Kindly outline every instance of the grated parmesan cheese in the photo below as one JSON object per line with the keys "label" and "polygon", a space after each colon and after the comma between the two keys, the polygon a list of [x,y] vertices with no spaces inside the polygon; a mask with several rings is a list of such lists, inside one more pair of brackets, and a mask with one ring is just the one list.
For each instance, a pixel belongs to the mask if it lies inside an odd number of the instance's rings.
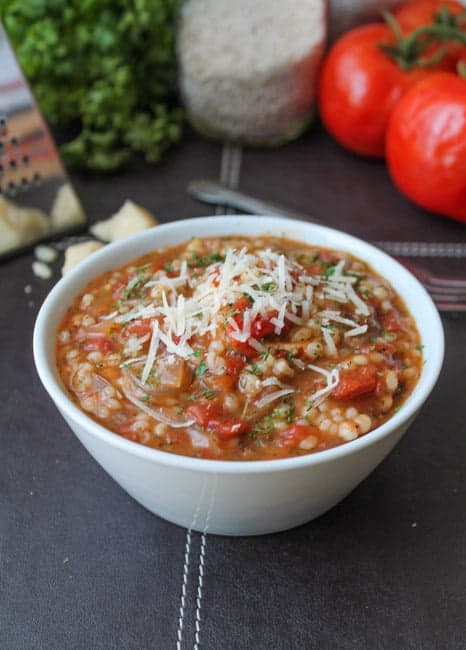
{"label": "grated parmesan cheese", "polygon": [[[363,318],[371,312],[352,286],[358,277],[344,274],[345,260],[341,260],[335,266],[331,275],[310,276],[301,265],[270,249],[250,253],[244,246],[240,251],[228,247],[224,252],[224,261],[211,263],[198,275],[194,276],[186,261],[182,262],[178,276],[168,277],[166,271],[158,270],[143,286],[151,288],[150,299],[134,306],[127,312],[128,305],[121,306],[119,310],[101,318],[121,323],[127,323],[136,319],[153,319],[149,350],[142,374],[142,381],[146,383],[161,345],[169,353],[187,360],[193,352],[189,341],[196,336],[214,335],[217,329],[228,324],[230,337],[238,342],[246,343],[259,353],[265,348],[252,334],[252,325],[257,317],[263,317],[273,324],[275,334],[280,336],[287,322],[300,326],[308,326],[316,322],[322,323],[320,329],[328,357],[336,357],[337,351],[330,327],[332,322],[347,328],[344,335],[351,338],[368,330]],[[344,315],[336,309],[320,309],[318,305],[324,292],[346,307]],[[251,298],[250,306],[242,309],[239,322],[232,316],[224,316],[238,300],[243,299],[245,295]],[[335,384],[337,373],[326,374],[327,388],[316,392],[315,398],[328,393]],[[133,354],[138,352],[143,339],[135,339]],[[138,282],[134,279],[128,283],[128,290],[132,282]],[[348,318],[349,311],[355,318]]]}

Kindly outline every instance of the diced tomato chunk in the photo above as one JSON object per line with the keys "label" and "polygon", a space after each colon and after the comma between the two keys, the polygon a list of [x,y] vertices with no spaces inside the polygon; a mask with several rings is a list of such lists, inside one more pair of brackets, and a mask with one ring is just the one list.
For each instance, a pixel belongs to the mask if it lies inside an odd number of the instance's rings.
{"label": "diced tomato chunk", "polygon": [[347,400],[351,399],[374,392],[377,387],[377,367],[370,364],[357,368],[341,371],[339,383],[333,391],[332,396],[337,399],[343,400]]}
{"label": "diced tomato chunk", "polygon": [[241,356],[234,354],[228,355],[225,359],[225,363],[226,371],[227,375],[235,377],[238,376],[241,371],[244,367],[246,363],[244,359]]}
{"label": "diced tomato chunk", "polygon": [[187,412],[195,421],[198,426],[206,427],[208,422],[211,417],[217,414],[218,410],[217,405],[213,402],[203,403],[205,402],[201,402],[192,404],[188,407]]}
{"label": "diced tomato chunk", "polygon": [[239,341],[236,339],[230,337],[230,345],[239,353],[243,355],[248,358],[251,358],[257,355],[257,351],[251,346],[247,342]]}
{"label": "diced tomato chunk", "polygon": [[261,339],[274,333],[274,325],[268,319],[261,317],[257,317],[253,322],[251,326],[251,333],[253,337],[257,339]]}
{"label": "diced tomato chunk", "polygon": [[214,434],[220,439],[225,440],[239,436],[247,430],[248,424],[247,422],[238,418],[232,418],[222,414],[218,404],[214,402],[204,403],[201,402],[188,407],[187,411],[189,415],[195,419],[197,425],[202,427],[210,433]]}
{"label": "diced tomato chunk", "polygon": [[235,376],[227,374],[223,375],[216,375],[214,379],[215,387],[219,390],[223,392],[229,392],[234,386],[237,380]]}
{"label": "diced tomato chunk", "polygon": [[133,336],[139,338],[140,338],[152,332],[152,321],[149,319],[138,319],[129,323],[123,332],[123,338],[129,338]]}
{"label": "diced tomato chunk", "polygon": [[237,437],[246,431],[248,427],[248,423],[244,420],[231,418],[210,418],[207,424],[207,430],[215,434],[220,440],[226,440]]}
{"label": "diced tomato chunk", "polygon": [[[227,323],[227,333],[230,339],[230,343],[233,348],[242,354],[249,358],[256,356],[258,352],[246,341],[238,341],[232,334],[237,331],[242,330],[243,326],[243,315],[240,313],[234,315],[231,319],[235,324]],[[257,316],[251,324],[251,337],[258,340],[262,339],[274,333],[274,326],[269,319],[275,317],[277,312],[271,312],[270,317]],[[251,303],[245,298],[237,301],[234,304],[235,309],[243,310],[248,308]],[[246,306],[238,307],[239,302],[243,306],[243,300],[247,302]]]}
{"label": "diced tomato chunk", "polygon": [[251,306],[251,300],[245,296],[241,298],[240,298],[233,303],[232,308],[234,310],[238,310],[240,313]]}
{"label": "diced tomato chunk", "polygon": [[282,447],[286,447],[290,448],[298,446],[301,441],[312,435],[318,435],[319,431],[316,427],[304,425],[294,424],[279,433],[279,445]]}
{"label": "diced tomato chunk", "polygon": [[402,320],[400,314],[397,309],[392,309],[384,314],[381,319],[382,324],[385,330],[392,332],[400,332],[403,328]]}
{"label": "diced tomato chunk", "polygon": [[83,346],[84,350],[89,351],[98,351],[104,354],[113,351],[113,344],[111,340],[104,334],[100,337],[95,337],[91,339],[86,340]]}

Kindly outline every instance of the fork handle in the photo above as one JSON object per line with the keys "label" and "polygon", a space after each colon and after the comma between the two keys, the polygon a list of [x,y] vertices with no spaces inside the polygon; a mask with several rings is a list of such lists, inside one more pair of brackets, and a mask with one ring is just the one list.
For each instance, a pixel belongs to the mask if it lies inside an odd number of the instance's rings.
{"label": "fork handle", "polygon": [[325,225],[322,221],[284,207],[257,199],[236,190],[230,189],[216,182],[207,180],[200,179],[191,181],[188,186],[188,192],[192,197],[205,203],[221,205],[244,211],[251,214],[283,217],[285,218],[311,221],[316,224]]}
{"label": "fork handle", "polygon": [[[250,214],[274,216],[309,221],[321,225],[327,225],[321,220],[299,212],[291,210],[280,205],[260,200],[238,191],[230,189],[217,182],[201,179],[190,181],[188,188],[188,192],[193,198],[209,204],[221,205],[240,210]],[[418,242],[374,241],[372,243],[392,255],[411,257],[431,257],[466,258],[466,242]]]}

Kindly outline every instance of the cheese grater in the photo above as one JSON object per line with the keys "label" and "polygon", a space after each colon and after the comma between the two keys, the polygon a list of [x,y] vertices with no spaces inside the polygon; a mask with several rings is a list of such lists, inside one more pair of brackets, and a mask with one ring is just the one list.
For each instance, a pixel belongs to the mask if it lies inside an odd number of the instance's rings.
{"label": "cheese grater", "polygon": [[87,224],[84,212],[62,164],[52,137],[14,54],[3,27],[0,21],[0,260],[29,248],[39,241],[52,239],[60,235],[76,232]]}

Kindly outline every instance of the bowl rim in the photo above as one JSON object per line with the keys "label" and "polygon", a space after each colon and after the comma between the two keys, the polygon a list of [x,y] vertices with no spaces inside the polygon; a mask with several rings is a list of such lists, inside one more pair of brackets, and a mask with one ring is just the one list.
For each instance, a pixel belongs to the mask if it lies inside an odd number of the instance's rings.
{"label": "bowl rim", "polygon": [[[33,336],[33,355],[37,371],[42,384],[61,414],[78,426],[102,441],[125,452],[156,463],[190,471],[220,474],[259,474],[313,466],[350,456],[386,437],[404,425],[410,423],[435,386],[443,364],[445,343],[443,326],[438,312],[430,296],[415,277],[402,265],[383,251],[359,238],[337,229],[310,222],[272,216],[227,215],[199,217],[168,222],[107,245],[83,261],[67,275],[59,280],[46,297],[37,316]],[[322,237],[338,237],[334,250],[346,250],[351,253],[354,247],[379,257],[384,267],[382,275],[393,285],[391,276],[395,273],[401,276],[402,281],[415,289],[423,308],[427,310],[437,343],[429,352],[429,363],[427,369],[425,362],[417,384],[401,409],[380,426],[356,439],[326,450],[294,457],[265,460],[220,460],[191,457],[156,449],[125,439],[92,419],[73,402],[60,381],[55,366],[55,353],[52,360],[47,354],[46,343],[50,336],[50,321],[57,306],[64,312],[76,295],[85,287],[89,280],[83,280],[69,295],[69,286],[78,281],[80,275],[91,270],[96,265],[134,246],[141,247],[141,251],[118,263],[108,262],[107,270],[121,266],[145,253],[145,247],[151,241],[146,251],[187,241],[190,237],[190,226],[213,226],[220,223],[225,224],[227,218],[232,220],[232,235],[241,234],[236,226],[254,219],[256,223],[264,224],[264,234],[278,236],[292,226],[308,228]],[[157,233],[165,233],[169,235],[172,230],[174,235],[172,244],[157,244]],[[386,263],[389,267],[388,276],[385,270]],[[93,275],[103,273],[102,269]],[[213,229],[212,236],[218,234]],[[354,256],[361,256],[359,251]]]}

